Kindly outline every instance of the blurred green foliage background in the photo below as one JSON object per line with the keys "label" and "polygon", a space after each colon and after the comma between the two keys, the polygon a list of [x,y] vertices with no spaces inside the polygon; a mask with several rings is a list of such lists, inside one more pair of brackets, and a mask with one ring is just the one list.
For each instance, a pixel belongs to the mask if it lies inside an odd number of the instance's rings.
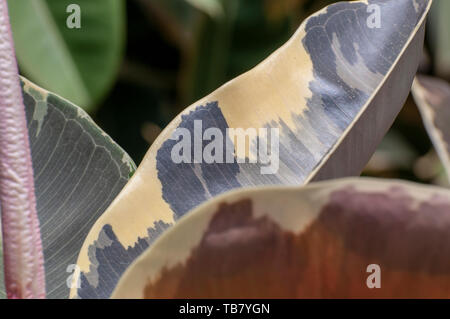
{"label": "blurred green foliage background", "polygon": [[[46,89],[56,92],[86,109],[98,124],[132,156],[136,163],[140,162],[148,148],[164,127],[183,109],[229,80],[249,70],[263,60],[286,41],[308,15],[335,1],[325,0],[9,0],[13,31],[21,73]],[[404,179],[448,186],[442,167],[428,137],[416,106],[410,96],[399,117],[365,170],[364,175]],[[450,23],[447,17],[450,12],[450,0],[435,0],[429,21],[424,57],[419,71],[450,80]],[[70,3],[79,4],[81,9],[81,29],[67,29],[66,20],[69,15],[65,9]]]}

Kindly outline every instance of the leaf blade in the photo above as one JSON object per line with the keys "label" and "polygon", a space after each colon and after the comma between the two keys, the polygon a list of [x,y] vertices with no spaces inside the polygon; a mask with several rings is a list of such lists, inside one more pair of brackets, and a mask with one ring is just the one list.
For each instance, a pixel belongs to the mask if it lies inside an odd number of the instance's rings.
{"label": "leaf blade", "polygon": [[[278,187],[235,191],[208,202],[195,210],[163,235],[129,267],[113,293],[112,298],[448,298],[450,277],[448,270],[449,260],[448,230],[450,217],[449,190],[405,182],[359,178],[346,179],[315,183],[300,188]],[[369,265],[377,265],[381,270],[381,285],[379,289],[370,289],[366,281],[372,272],[367,271]]]}
{"label": "leaf blade", "polygon": [[78,252],[89,229],[112,201],[134,172],[135,165],[126,153],[105,133],[99,128],[83,110],[58,96],[40,88],[22,77],[22,88],[26,109],[36,188],[38,217],[40,221],[45,262],[47,294],[48,298],[67,298],[69,294],[68,279],[72,273],[67,271],[68,265],[75,265]]}
{"label": "leaf blade", "polygon": [[[166,128],[150,148],[136,175],[125,188],[114,203],[92,229],[80,253],[79,262],[81,269],[82,287],[78,291],[78,297],[108,297],[118,278],[113,278],[108,274],[123,272],[125,264],[154,243],[155,237],[193,208],[222,193],[236,188],[278,184],[301,185],[311,181],[359,174],[397,114],[407,96],[422,53],[425,17],[430,5],[430,1],[415,2],[411,0],[391,1],[370,1],[381,6],[384,23],[402,28],[369,30],[365,23],[367,16],[367,2],[344,2],[333,5],[306,20],[291,39],[262,63],[189,107]],[[267,176],[260,173],[261,164],[237,163],[235,154],[230,154],[235,160],[232,164],[226,163],[177,165],[171,158],[171,151],[176,143],[173,135],[177,128],[195,133],[195,120],[203,121],[202,133],[209,128],[220,128],[225,145],[227,141],[229,128],[278,128],[280,132],[280,170],[275,174]],[[108,263],[94,264],[87,252],[102,255],[127,254],[125,263],[109,258]],[[102,245],[100,238],[106,238],[112,243],[108,246]],[[393,38],[399,41],[392,47]],[[133,222],[129,220],[129,214],[133,214]],[[331,21],[328,29],[325,21]],[[258,137],[251,141],[256,145]],[[126,230],[133,229],[134,235]]]}

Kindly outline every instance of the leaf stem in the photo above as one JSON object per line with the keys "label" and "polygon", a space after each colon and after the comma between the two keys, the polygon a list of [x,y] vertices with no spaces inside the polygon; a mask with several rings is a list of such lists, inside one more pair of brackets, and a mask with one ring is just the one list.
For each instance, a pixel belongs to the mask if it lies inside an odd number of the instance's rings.
{"label": "leaf stem", "polygon": [[5,283],[8,298],[45,298],[45,278],[42,246],[36,207],[33,172],[25,111],[9,18],[7,0],[0,0],[0,197],[3,239]]}

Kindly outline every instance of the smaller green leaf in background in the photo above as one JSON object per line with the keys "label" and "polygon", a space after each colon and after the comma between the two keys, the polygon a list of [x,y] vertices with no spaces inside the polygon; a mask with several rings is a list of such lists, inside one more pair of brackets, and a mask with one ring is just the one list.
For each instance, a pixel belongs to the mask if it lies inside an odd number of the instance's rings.
{"label": "smaller green leaf in background", "polygon": [[68,0],[9,0],[10,15],[17,56],[21,72],[41,86],[81,106],[88,111],[93,111],[95,106],[105,95],[113,84],[122,56],[124,45],[125,11],[123,0],[104,0],[100,1],[84,0],[76,1],[81,10],[81,29],[68,29],[66,22],[69,15],[65,10],[74,1]]}
{"label": "smaller green leaf in background", "polygon": [[448,177],[450,181],[450,86],[446,81],[436,78],[425,76],[417,76],[412,87],[413,96],[420,111],[426,129],[447,172]]}
{"label": "smaller green leaf in background", "polygon": [[219,17],[214,17],[204,14],[199,14],[193,25],[189,26],[193,29],[193,40],[184,56],[186,65],[182,71],[181,99],[184,103],[189,104],[203,96],[209,93],[229,79],[227,76],[228,62],[231,52],[232,35],[240,5],[239,0],[218,0],[224,13]]}
{"label": "smaller green leaf in background", "polygon": [[292,18],[284,11],[274,17],[272,13],[275,7],[281,6],[285,8],[289,6],[293,8],[301,4],[301,0],[297,1],[283,0],[282,4],[274,5],[278,0],[267,1],[253,0],[240,1],[236,0],[216,0],[223,8],[224,15],[215,18],[205,14],[197,17],[196,23],[190,25],[194,35],[193,40],[185,57],[185,66],[182,71],[181,100],[184,104],[189,104],[214,90],[216,88],[235,77],[251,69],[263,60],[289,39],[293,32],[302,20],[297,17],[298,10],[291,10],[291,12],[298,20],[292,29]]}

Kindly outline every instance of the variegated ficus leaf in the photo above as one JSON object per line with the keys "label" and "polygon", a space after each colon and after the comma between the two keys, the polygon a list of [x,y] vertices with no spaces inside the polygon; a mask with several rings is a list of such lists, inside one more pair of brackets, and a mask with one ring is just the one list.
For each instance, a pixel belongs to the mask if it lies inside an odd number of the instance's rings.
{"label": "variegated ficus leaf", "polygon": [[450,182],[450,86],[446,81],[436,78],[421,75],[416,77],[412,89],[414,98],[419,109],[426,129],[446,170]]}
{"label": "variegated ficus leaf", "polygon": [[[129,156],[100,129],[83,110],[58,96],[36,86],[22,77],[22,92],[25,104],[34,172],[38,216],[40,223],[45,264],[47,298],[66,298],[73,283],[71,279],[77,270],[76,260],[84,239],[94,223],[110,204],[134,172],[135,166]],[[3,281],[3,273],[0,273],[0,297],[4,297]],[[0,270],[2,261],[0,258]]]}
{"label": "variegated ficus leaf", "polygon": [[279,187],[237,191],[222,196],[202,206],[180,221],[134,262],[124,274],[113,294],[115,298],[450,298],[450,191],[430,186],[421,186],[404,182],[374,180],[361,178],[315,183],[300,188]]}
{"label": "variegated ficus leaf", "polygon": [[[126,268],[165,230],[190,210],[216,196],[233,189],[262,185],[302,185],[308,182],[359,174],[398,113],[407,97],[422,54],[425,18],[431,4],[430,0],[369,0],[333,4],[305,20],[289,41],[259,65],[189,107],[169,125],[152,145],[133,178],[93,227],[82,248],[77,263],[81,268],[80,289],[73,289],[71,296],[85,298],[108,297]],[[189,147],[191,163],[176,163],[173,159],[173,150],[184,137],[195,140]],[[211,164],[199,159],[204,151],[212,140],[221,146],[231,144],[231,148],[213,154],[220,158]],[[248,134],[249,146],[239,153],[238,141],[229,129],[256,129],[256,135]],[[250,161],[257,158],[260,145],[269,145],[273,155],[278,147],[279,157],[270,158],[270,162]],[[194,227],[191,234],[180,236],[180,242],[202,236]],[[210,135],[213,128],[218,128],[221,134]],[[261,133],[260,128],[267,128],[271,136]],[[207,137],[198,143],[198,135]],[[274,170],[265,174],[263,169]]]}

